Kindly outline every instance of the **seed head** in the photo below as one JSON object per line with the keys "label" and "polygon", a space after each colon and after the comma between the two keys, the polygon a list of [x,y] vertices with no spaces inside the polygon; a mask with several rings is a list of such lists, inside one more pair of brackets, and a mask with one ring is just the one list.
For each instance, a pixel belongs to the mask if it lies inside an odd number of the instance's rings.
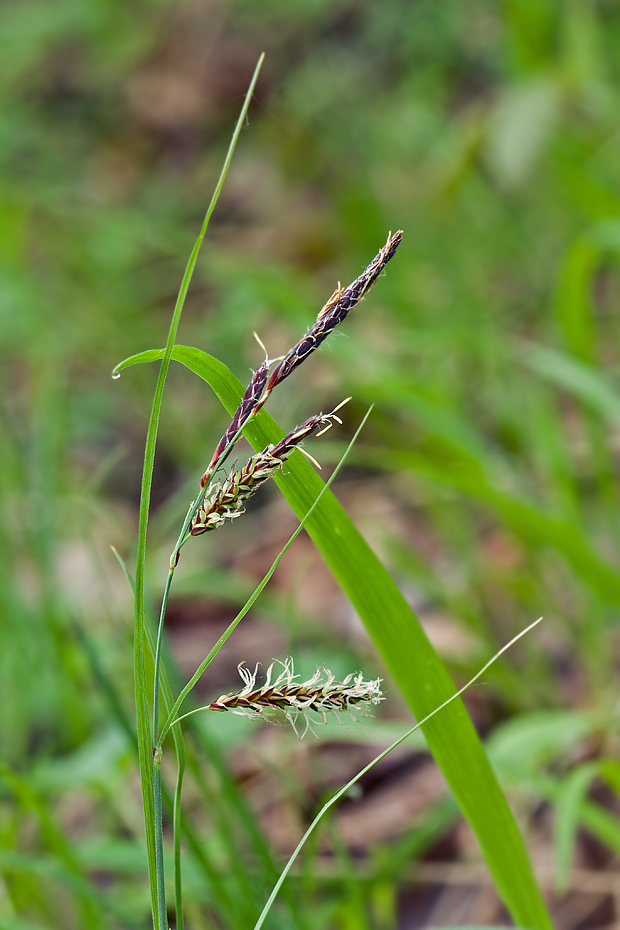
{"label": "seed head", "polygon": [[270,362],[268,358],[256,369],[230,424],[217,446],[208,469],[201,478],[201,488],[206,487],[214,471],[224,460],[225,451],[245,424],[264,404],[272,390],[309,356],[360,301],[371,288],[395,252],[402,239],[403,231],[389,236],[386,243],[361,275],[345,289],[338,287],[321,310],[313,326],[279,362],[267,381]]}
{"label": "seed head", "polygon": [[374,284],[382,271],[393,256],[402,239],[403,232],[399,231],[393,235],[390,235],[386,243],[361,275],[345,289],[338,288],[321,310],[313,326],[286,355],[273,371],[266,386],[262,404],[274,387],[280,383],[314,351],[355,306],[359,303]]}
{"label": "seed head", "polygon": [[243,513],[244,504],[261,486],[281,469],[285,461],[300,444],[304,440],[322,426],[327,430],[332,424],[332,420],[342,423],[336,412],[343,404],[339,404],[331,413],[315,415],[297,427],[275,445],[269,445],[261,452],[251,457],[241,469],[237,470],[233,468],[223,483],[216,483],[206,496],[190,527],[190,535],[195,536],[218,528],[228,519],[234,519]]}
{"label": "seed head", "polygon": [[[246,685],[236,693],[221,695],[208,709],[222,712],[229,710],[236,714],[251,718],[262,717],[268,720],[279,713],[283,714],[297,733],[296,722],[300,715],[304,715],[305,725],[302,736],[311,728],[311,723],[326,724],[328,712],[340,713],[345,711],[355,720],[353,709],[365,715],[364,708],[368,709],[384,700],[380,687],[382,679],[364,680],[362,673],[351,673],[342,682],[336,681],[332,672],[321,666],[307,682],[297,682],[292,658],[288,657],[282,665],[282,671],[272,683],[272,675],[275,662],[269,666],[264,685],[256,687],[258,664],[252,673],[242,664],[238,666],[239,673]],[[313,710],[319,716],[317,720],[308,716]]]}

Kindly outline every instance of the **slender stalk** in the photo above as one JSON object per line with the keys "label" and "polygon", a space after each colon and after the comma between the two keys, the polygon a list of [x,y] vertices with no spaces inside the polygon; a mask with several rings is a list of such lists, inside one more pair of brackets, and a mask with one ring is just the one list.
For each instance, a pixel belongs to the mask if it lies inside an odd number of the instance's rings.
{"label": "slender stalk", "polygon": [[[165,926],[164,885],[163,860],[158,864],[156,846],[163,843],[163,825],[161,819],[161,785],[153,758],[152,728],[149,716],[147,683],[146,679],[145,586],[146,542],[157,434],[165,384],[181,315],[201,245],[228,171],[241,129],[244,123],[264,56],[260,56],[237,123],[221,173],[199,234],[187,264],[172,317],[165,349],[159,372],[146,438],[141,491],[135,585],[136,589],[134,624],[134,679],[138,740],[138,751],[142,790],[149,876],[154,927],[158,930]],[[156,834],[160,835],[156,842]]]}
{"label": "slender stalk", "polygon": [[161,604],[156,640],[154,662],[153,710],[153,719],[152,742],[154,747],[156,745],[159,726],[160,677],[161,675],[161,654],[164,620],[171,586],[174,572],[172,566],[168,572]]}
{"label": "slender stalk", "polygon": [[[159,930],[167,930],[167,913],[165,893],[165,877],[163,835],[162,789],[161,784],[161,749],[156,748],[153,754],[153,792],[155,828],[155,859],[157,882],[157,891]],[[173,574],[173,569],[169,569],[161,605],[155,645],[154,660],[153,693],[152,746],[156,744],[159,725],[159,712],[161,665],[161,652],[164,620]]]}
{"label": "slender stalk", "polygon": [[[156,752],[154,756],[153,773],[153,792],[155,828],[155,853],[157,884],[158,924],[158,930],[168,930],[165,888],[163,837],[163,823],[161,777],[161,752]],[[161,824],[162,828],[158,829]]]}
{"label": "slender stalk", "polygon": [[173,733],[177,757],[177,779],[174,797],[173,820],[174,850],[174,873],[176,930],[184,930],[184,923],[182,889],[181,854],[181,826],[182,810],[181,806],[182,794],[182,788],[186,764],[185,746],[180,728],[176,728]]}
{"label": "slender stalk", "polygon": [[[177,758],[178,774],[174,797],[172,800],[168,797],[165,784],[162,784],[162,800],[171,811],[174,829],[175,879],[175,902],[177,930],[183,930],[180,854],[180,839],[183,832],[197,861],[203,868],[207,876],[222,899],[226,898],[226,890],[219,875],[206,862],[203,849],[194,830],[183,813],[180,803],[182,783],[186,766],[186,756],[182,730],[174,727],[172,734]],[[99,665],[96,653],[84,637],[84,631],[76,626],[76,634],[84,639],[84,644],[103,689],[107,695],[119,721],[123,727],[132,743],[137,744],[136,732],[125,712],[121,701]],[[172,691],[164,663],[162,663],[161,688],[164,708],[168,712],[173,702]],[[111,546],[112,551],[118,562],[127,580],[132,592],[135,597],[135,583],[127,566],[115,547]],[[155,635],[150,617],[145,617],[145,627],[150,656],[155,657]],[[229,899],[226,906],[230,907]]]}

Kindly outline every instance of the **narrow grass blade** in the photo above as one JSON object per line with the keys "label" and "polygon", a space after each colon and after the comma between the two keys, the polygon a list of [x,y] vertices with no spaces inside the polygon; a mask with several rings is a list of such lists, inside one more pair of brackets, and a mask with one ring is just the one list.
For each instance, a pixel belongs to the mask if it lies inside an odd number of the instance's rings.
{"label": "narrow grass blade", "polygon": [[581,822],[584,828],[605,845],[617,856],[620,852],[620,824],[616,816],[593,801],[584,800],[581,811]]}
{"label": "narrow grass blade", "polygon": [[603,373],[592,366],[569,355],[552,348],[538,345],[520,344],[519,359],[523,365],[547,381],[575,396],[605,421],[614,426],[620,424],[620,395]]}
{"label": "narrow grass blade", "polygon": [[568,774],[561,784],[555,802],[554,842],[556,861],[556,878],[558,890],[563,893],[568,887],[570,868],[575,846],[576,835],[579,825],[582,806],[592,780],[600,774],[600,762],[590,762],[578,767]]}
{"label": "narrow grass blade", "polygon": [[[134,675],[140,773],[144,812],[146,841],[154,927],[166,930],[167,924],[165,909],[161,823],[156,821],[156,809],[154,793],[155,768],[153,760],[145,658],[146,650],[144,623],[144,580],[146,557],[146,542],[156,442],[164,389],[179,322],[201,245],[228,171],[232,158],[249,106],[264,56],[260,57],[254,73],[229,148],[219,180],[206,213],[201,230],[189,258],[178,295],[169,330],[166,346],[163,352],[146,438],[140,502],[138,540],[135,581],[134,655]],[[153,710],[155,730],[157,728],[157,690],[156,705]]]}
{"label": "narrow grass blade", "polygon": [[568,349],[574,357],[590,363],[594,360],[597,348],[597,327],[593,296],[595,276],[607,256],[614,256],[615,260],[620,252],[620,225],[616,219],[594,222],[584,234],[575,240],[566,255],[556,295],[556,313]]}

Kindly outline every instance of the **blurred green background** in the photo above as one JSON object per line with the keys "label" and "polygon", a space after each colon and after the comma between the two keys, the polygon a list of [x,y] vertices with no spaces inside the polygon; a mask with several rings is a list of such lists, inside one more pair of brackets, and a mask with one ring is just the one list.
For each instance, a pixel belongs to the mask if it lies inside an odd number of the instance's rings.
{"label": "blurred green background", "polygon": [[[132,4],[103,0],[6,0],[0,8],[0,295],[1,406],[0,713],[4,764],[0,812],[1,928],[145,926],[148,907],[132,746],[123,728],[132,714],[130,598],[109,544],[132,561],[142,453],[156,371],[142,367],[111,381],[114,364],[137,351],[163,346],[174,299],[258,55],[267,52],[256,97],[197,268],[178,339],[223,359],[243,381],[262,356],[252,332],[256,330],[274,357],[296,341],[336,286],[355,278],[396,228],[406,235],[387,273],[337,337],[274,398],[272,413],[288,427],[352,394],[344,425],[311,448],[328,469],[369,405],[376,406],[342,479],[356,489],[354,513],[422,614],[447,620],[446,655],[459,682],[516,632],[543,613],[545,624],[489,675],[493,691],[473,701],[482,731],[492,730],[504,783],[528,784],[530,811],[543,800],[560,810],[571,777],[587,763],[555,847],[566,876],[578,822],[586,822],[607,850],[620,851],[613,796],[586,799],[589,784],[602,773],[613,787],[618,653],[620,396],[618,392],[620,9],[612,0],[443,0],[262,0],[144,0]],[[203,386],[175,367],[165,399],[155,479],[152,538],[154,604],[173,537],[226,418]],[[247,811],[235,829],[220,825],[212,861],[189,898],[228,926],[238,926],[242,898],[251,914],[272,863]],[[202,538],[180,588],[186,596],[240,603],[250,581],[213,560],[263,532],[259,512],[229,529],[226,543]],[[390,905],[368,908],[342,879],[358,926],[388,926],[398,908],[398,870],[431,841],[414,832],[386,859]],[[260,865],[226,895],[213,876],[228,854],[248,846]],[[317,877],[308,888],[324,908],[295,918],[294,926],[346,927],[346,920]],[[336,664],[354,648],[323,632],[324,646]],[[223,768],[218,781],[236,817],[243,804]],[[284,623],[288,599],[274,595],[271,607]]]}

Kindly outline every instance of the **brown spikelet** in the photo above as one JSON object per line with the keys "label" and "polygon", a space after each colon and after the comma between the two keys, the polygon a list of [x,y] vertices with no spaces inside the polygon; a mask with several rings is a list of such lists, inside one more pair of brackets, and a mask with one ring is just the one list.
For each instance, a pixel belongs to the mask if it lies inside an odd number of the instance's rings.
{"label": "brown spikelet", "polygon": [[250,381],[240,404],[223,436],[217,446],[208,469],[201,478],[201,488],[205,487],[218,464],[223,464],[219,460],[236,435],[246,422],[254,411],[259,401],[267,379],[268,369],[268,362],[266,361],[257,367]]}
{"label": "brown spikelet", "polygon": [[361,275],[345,289],[338,288],[321,310],[313,326],[286,355],[273,371],[266,386],[261,403],[265,401],[270,392],[280,383],[314,351],[355,306],[359,303],[374,284],[382,271],[393,256],[402,239],[403,232],[399,231],[393,235],[390,235],[385,245]]}
{"label": "brown spikelet", "polygon": [[341,422],[335,411],[326,415],[321,413],[310,418],[292,431],[279,442],[252,456],[240,470],[233,469],[221,485],[217,483],[206,497],[190,525],[190,535],[195,536],[218,528],[228,519],[234,519],[242,513],[245,502],[257,491],[259,487],[276,474],[284,462],[301,443],[305,439],[317,430],[319,426],[330,427],[332,418]]}
{"label": "brown spikelet", "polygon": [[245,684],[242,689],[234,693],[222,695],[207,708],[221,712],[228,711],[250,717],[263,717],[267,718],[280,711],[294,727],[298,715],[306,715],[304,734],[311,725],[307,714],[312,711],[319,716],[318,723],[326,723],[328,712],[348,712],[351,716],[353,710],[372,707],[382,701],[381,680],[364,680],[361,673],[351,673],[342,681],[337,681],[332,673],[326,668],[319,668],[307,682],[297,682],[292,659],[288,657],[285,662],[281,662],[282,671],[272,683],[272,674],[275,662],[269,666],[264,685],[256,687],[257,668],[251,673],[242,663],[238,667],[239,673]]}

